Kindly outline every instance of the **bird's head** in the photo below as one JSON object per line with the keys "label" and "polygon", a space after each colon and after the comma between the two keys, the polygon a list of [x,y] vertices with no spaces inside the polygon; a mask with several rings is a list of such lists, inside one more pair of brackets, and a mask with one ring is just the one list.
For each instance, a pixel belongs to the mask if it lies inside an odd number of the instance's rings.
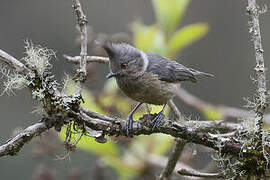
{"label": "bird's head", "polygon": [[107,75],[107,78],[115,77],[117,78],[119,77],[138,76],[143,73],[146,69],[146,64],[147,66],[148,62],[146,55],[141,51],[135,48],[130,45],[123,43],[113,44],[115,43],[106,43],[102,45],[109,57],[109,64],[111,72]]}

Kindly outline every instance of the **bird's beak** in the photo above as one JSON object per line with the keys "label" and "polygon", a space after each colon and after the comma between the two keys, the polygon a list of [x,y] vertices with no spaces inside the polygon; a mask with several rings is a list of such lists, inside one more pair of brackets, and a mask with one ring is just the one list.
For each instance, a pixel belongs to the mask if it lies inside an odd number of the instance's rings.
{"label": "bird's beak", "polygon": [[118,73],[111,72],[105,77],[108,79],[116,76],[117,74]]}

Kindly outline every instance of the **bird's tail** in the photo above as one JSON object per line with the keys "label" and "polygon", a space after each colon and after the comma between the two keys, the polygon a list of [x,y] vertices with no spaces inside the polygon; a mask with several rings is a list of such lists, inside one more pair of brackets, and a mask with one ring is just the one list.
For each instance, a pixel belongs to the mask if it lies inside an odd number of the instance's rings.
{"label": "bird's tail", "polygon": [[192,75],[199,76],[203,76],[210,77],[214,78],[215,76],[212,74],[198,71],[190,68],[189,70],[194,74]]}

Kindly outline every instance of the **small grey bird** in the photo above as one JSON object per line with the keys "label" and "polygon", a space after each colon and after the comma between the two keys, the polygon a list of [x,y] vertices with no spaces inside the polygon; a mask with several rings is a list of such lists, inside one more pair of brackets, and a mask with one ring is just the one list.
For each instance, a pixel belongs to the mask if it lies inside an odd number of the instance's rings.
{"label": "small grey bird", "polygon": [[196,76],[203,76],[214,77],[213,75],[186,67],[174,61],[165,58],[157,54],[149,52],[144,52],[130,45],[123,43],[105,43],[101,44],[109,56],[109,62],[110,72],[107,76],[107,78],[115,77],[118,85],[122,92],[132,99],[139,102],[131,112],[128,117],[125,128],[127,136],[132,129],[133,119],[133,115],[140,105],[144,103],[158,105],[164,105],[162,109],[153,120],[154,124],[152,130],[156,128],[164,117],[164,110],[168,101],[174,97],[180,82],[183,81],[188,81],[197,82]]}

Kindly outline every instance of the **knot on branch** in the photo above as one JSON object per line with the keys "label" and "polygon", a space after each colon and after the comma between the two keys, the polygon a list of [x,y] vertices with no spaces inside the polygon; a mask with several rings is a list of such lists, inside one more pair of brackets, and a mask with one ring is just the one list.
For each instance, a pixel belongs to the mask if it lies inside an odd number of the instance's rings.
{"label": "knot on branch", "polygon": [[82,69],[77,69],[76,72],[76,76],[75,74],[74,80],[77,81],[82,82],[82,83],[86,81],[87,78],[86,71]]}

